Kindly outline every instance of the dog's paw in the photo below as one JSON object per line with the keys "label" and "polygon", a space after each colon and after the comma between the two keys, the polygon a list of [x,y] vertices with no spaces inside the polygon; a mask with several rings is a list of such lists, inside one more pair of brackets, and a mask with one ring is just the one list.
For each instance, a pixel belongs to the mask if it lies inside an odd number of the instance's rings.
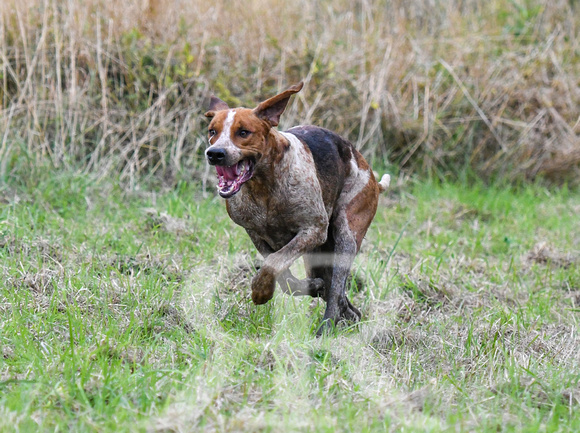
{"label": "dog's paw", "polygon": [[362,316],[360,311],[345,297],[339,300],[338,305],[334,304],[327,308],[322,322],[317,332],[317,337],[332,334],[337,329],[345,326],[349,324],[354,324],[360,322]]}
{"label": "dog's paw", "polygon": [[272,298],[274,293],[276,280],[275,281],[274,273],[267,268],[263,267],[254,277],[252,281],[252,301],[257,305],[263,304],[267,302]]}
{"label": "dog's paw", "polygon": [[325,283],[323,279],[319,278],[315,278],[311,279],[308,279],[309,292],[310,296],[315,297],[324,297],[325,287]]}

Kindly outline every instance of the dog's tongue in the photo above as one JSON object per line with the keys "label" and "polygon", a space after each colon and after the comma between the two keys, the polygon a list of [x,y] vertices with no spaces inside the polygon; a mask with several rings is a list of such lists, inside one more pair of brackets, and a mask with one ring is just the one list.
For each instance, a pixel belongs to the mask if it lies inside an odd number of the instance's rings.
{"label": "dog's tongue", "polygon": [[251,161],[247,160],[243,160],[231,166],[216,166],[216,169],[218,177],[218,183],[217,188],[220,195],[225,198],[229,198],[238,192],[243,184],[251,178],[253,173],[253,165]]}
{"label": "dog's tongue", "polygon": [[216,166],[216,170],[218,175],[222,177],[227,181],[232,181],[236,179],[239,173],[238,167],[238,163],[228,167],[224,166]]}

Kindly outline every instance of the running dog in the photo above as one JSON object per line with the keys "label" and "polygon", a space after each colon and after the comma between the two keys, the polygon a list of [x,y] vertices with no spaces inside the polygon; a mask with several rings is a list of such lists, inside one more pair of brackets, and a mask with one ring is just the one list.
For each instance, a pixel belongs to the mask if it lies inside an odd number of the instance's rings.
{"label": "running dog", "polygon": [[[285,292],[295,295],[306,295],[323,298],[327,305],[319,335],[330,325],[346,321],[358,322],[362,314],[347,298],[345,288],[353,260],[376,213],[379,194],[389,186],[390,176],[385,174],[378,183],[369,165],[351,143],[330,130],[314,126],[297,126],[283,132],[276,128],[291,96],[303,88],[302,82],[273,97],[262,102],[255,109],[232,108],[215,96],[211,98],[209,110],[204,115],[212,120],[208,126],[209,146],[205,153],[208,163],[216,167],[218,182],[217,189],[220,196],[226,199],[227,212],[233,221],[245,229],[257,249],[264,256],[265,262],[251,281],[252,299],[255,304],[263,304],[272,299],[277,281]],[[302,255],[308,277],[301,281],[292,275],[288,267]]]}

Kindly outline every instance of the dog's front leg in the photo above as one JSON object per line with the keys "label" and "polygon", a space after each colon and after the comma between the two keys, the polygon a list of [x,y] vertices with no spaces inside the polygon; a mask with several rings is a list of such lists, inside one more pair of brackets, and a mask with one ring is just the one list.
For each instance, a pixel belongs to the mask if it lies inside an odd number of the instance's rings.
{"label": "dog's front leg", "polygon": [[276,278],[280,276],[291,266],[293,262],[305,253],[324,243],[327,236],[327,227],[318,227],[305,229],[301,231],[286,245],[278,251],[270,253],[265,259],[264,265],[260,269],[252,281],[252,299],[255,304],[263,304],[270,300],[273,296],[275,288]]}
{"label": "dog's front leg", "polygon": [[[276,278],[283,292],[295,296],[308,296],[317,297],[322,296],[325,281],[320,278],[306,278],[301,280],[295,277],[289,269],[284,269]],[[265,259],[270,255],[274,253],[274,250],[255,232],[251,230],[246,230],[256,248]]]}

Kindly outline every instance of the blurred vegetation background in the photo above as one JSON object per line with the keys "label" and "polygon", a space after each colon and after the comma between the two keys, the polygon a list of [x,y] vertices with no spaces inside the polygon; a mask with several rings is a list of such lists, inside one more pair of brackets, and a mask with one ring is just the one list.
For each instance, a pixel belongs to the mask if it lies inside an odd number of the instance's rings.
{"label": "blurred vegetation background", "polygon": [[306,88],[290,103],[281,128],[307,122],[333,129],[349,138],[376,166],[391,164],[407,172],[458,180],[468,175],[514,182],[544,178],[556,183],[578,182],[580,163],[580,49],[578,39],[579,7],[574,0],[379,0],[263,1],[137,0],[118,2],[102,0],[3,0],[0,4],[0,179],[31,174],[46,167],[81,169],[103,177],[113,175],[132,185],[146,177],[172,184],[181,179],[203,179],[206,120],[202,115],[209,94],[214,93],[232,105],[251,106],[302,79]]}

